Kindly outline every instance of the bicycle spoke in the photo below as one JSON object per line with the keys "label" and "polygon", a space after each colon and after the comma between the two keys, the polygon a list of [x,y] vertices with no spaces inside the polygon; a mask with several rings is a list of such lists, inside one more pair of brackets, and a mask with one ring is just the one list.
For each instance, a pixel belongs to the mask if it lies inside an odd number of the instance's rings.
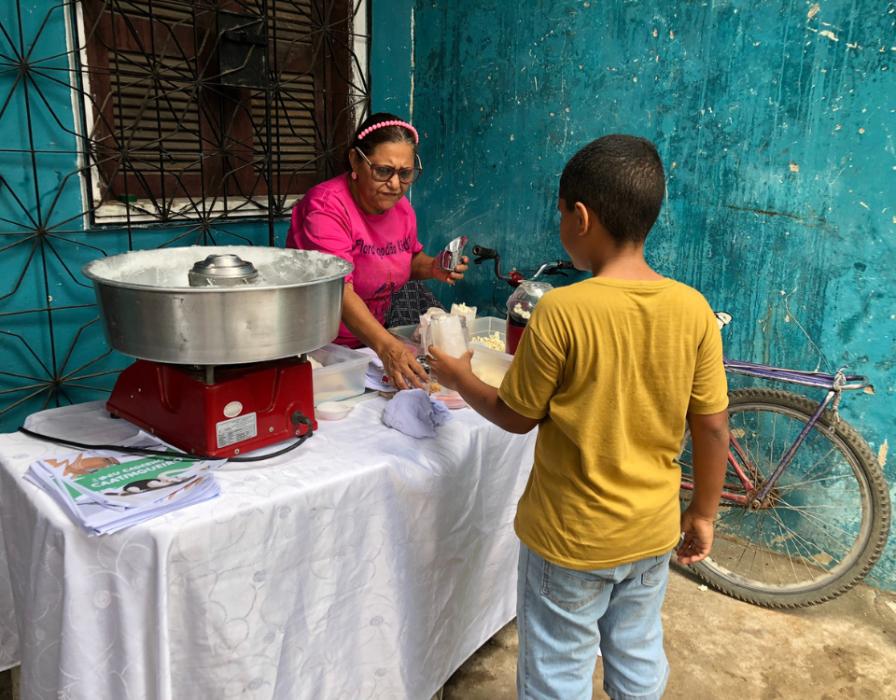
{"label": "bicycle spoke", "polygon": [[717,528],[726,519],[735,514],[739,514],[740,516],[739,520],[734,524],[737,525],[741,524],[746,516],[749,512],[746,507],[737,505],[739,507],[728,509],[725,513],[718,516],[718,520],[716,524]]}
{"label": "bicycle spoke", "polygon": [[[778,526],[779,532],[781,532],[781,539],[787,551],[787,555],[793,575],[794,581],[798,580],[794,563],[794,558],[790,554],[790,547],[789,540],[793,533],[785,535],[782,529],[787,530],[786,526],[776,517],[776,514],[772,513],[771,517]],[[783,580],[779,582],[783,584]],[[793,544],[796,548],[796,543]]]}
{"label": "bicycle spoke", "polygon": [[819,483],[832,480],[849,481],[853,481],[855,477],[851,470],[848,474],[839,474],[831,476],[827,476],[832,472],[831,468],[814,476],[815,478],[802,480],[798,482],[794,482],[793,486],[802,486],[815,483]]}
{"label": "bicycle spoke", "polygon": [[[758,460],[759,456],[761,452],[759,448],[759,431],[761,428],[761,417],[754,410],[752,414],[756,415],[756,422],[760,425],[756,429],[752,431],[753,435],[753,441],[757,448],[752,453],[756,455],[756,458],[752,458],[749,460],[755,464]],[[757,469],[760,467],[756,467]]]}
{"label": "bicycle spoke", "polygon": [[[764,546],[767,536],[760,526],[759,541],[759,546],[756,547],[759,555],[759,560],[760,568],[764,582],[768,583],[767,572],[767,568],[764,564],[765,558],[770,547]],[[765,518],[763,517],[757,519],[757,522],[763,523]]]}
{"label": "bicycle spoke", "polygon": [[806,482],[799,482],[795,484],[784,487],[779,487],[780,493],[788,493],[797,489],[805,491],[820,491],[826,493],[840,491],[854,493],[861,493],[861,489],[840,489],[827,486],[820,488],[812,488],[806,489],[805,486],[835,480],[844,480],[846,477],[838,476],[827,477]]}
{"label": "bicycle spoke", "polygon": [[[855,508],[844,506],[834,506],[827,504],[809,505],[793,506],[788,504],[788,508],[794,511],[801,512],[814,509],[837,510],[855,510]],[[782,498],[781,502],[786,503]],[[846,521],[849,522],[859,522],[857,521]]]}
{"label": "bicycle spoke", "polygon": [[[771,517],[783,528],[789,533],[789,537],[793,540],[794,546],[797,550],[797,554],[803,561],[811,578],[816,578],[811,576],[811,572],[806,562],[809,558],[817,563],[817,560],[812,553],[813,543],[811,543],[798,533],[787,526],[773,511]],[[799,554],[799,542],[802,542],[805,550],[805,556]],[[816,545],[815,549],[820,549]]]}
{"label": "bicycle spoke", "polygon": [[772,465],[776,463],[774,456],[774,449],[776,434],[776,426],[778,414],[773,414],[772,440],[770,445],[769,464]]}
{"label": "bicycle spoke", "polygon": [[742,446],[750,463],[753,465],[754,469],[759,470],[758,461],[759,454],[751,451],[749,440],[750,437],[753,432],[747,425],[745,414],[741,414],[741,419],[742,429],[744,433]]}
{"label": "bicycle spoke", "polygon": [[[756,520],[756,526],[758,533],[758,538],[761,543],[763,535],[762,528],[762,517],[757,515]],[[757,556],[761,550],[757,547],[753,547],[754,552],[750,564],[748,571],[753,571],[754,569],[755,563]]]}
{"label": "bicycle spoke", "polygon": [[835,445],[830,449],[828,453],[818,460],[810,469],[805,472],[805,476],[807,477],[811,476],[813,471],[823,462],[834,452],[838,451]]}
{"label": "bicycle spoke", "polygon": [[[804,516],[813,520],[818,525],[821,532],[825,532],[825,526],[832,527],[840,532],[849,537],[855,537],[855,535],[824,521],[812,514],[804,511],[803,508],[792,506],[782,499],[782,502],[790,509],[804,515]],[[859,522],[858,520],[853,522]]]}

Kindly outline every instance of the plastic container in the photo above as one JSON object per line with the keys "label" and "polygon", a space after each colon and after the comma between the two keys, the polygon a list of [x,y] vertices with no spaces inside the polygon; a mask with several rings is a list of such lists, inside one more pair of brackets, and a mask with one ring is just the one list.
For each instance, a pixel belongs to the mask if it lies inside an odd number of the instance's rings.
{"label": "plastic container", "polygon": [[[477,317],[473,322],[469,332],[470,338],[486,336],[490,336],[497,332],[501,341],[506,343],[506,333],[507,323],[504,319],[485,316],[487,317]],[[404,339],[410,340],[420,324],[413,324],[389,328],[389,332]]]}
{"label": "plastic container", "polygon": [[478,343],[471,343],[474,354],[472,360],[473,373],[484,382],[498,389],[511,365],[513,359],[511,355],[493,350]]}
{"label": "plastic container", "polygon": [[503,319],[492,317],[479,317],[473,323],[470,332],[471,340],[471,344],[481,345],[472,340],[475,337],[490,337],[497,333],[500,341],[506,344],[507,326],[507,322]]}
{"label": "plastic container", "polygon": [[442,402],[445,406],[451,410],[457,410],[467,407],[466,402],[461,398],[460,394],[454,391],[447,390],[443,388],[441,391],[431,395],[432,399]]}
{"label": "plastic container", "polygon": [[331,401],[327,401],[316,406],[315,410],[316,416],[320,419],[334,421],[344,419],[352,410],[354,406]]}
{"label": "plastic container", "polygon": [[410,340],[420,323],[394,327],[388,329],[390,333]]}
{"label": "plastic container", "polygon": [[308,354],[324,367],[313,369],[314,403],[316,407],[325,402],[330,402],[361,395],[365,390],[365,381],[366,369],[370,360],[369,356],[346,347],[333,344],[329,344]]}

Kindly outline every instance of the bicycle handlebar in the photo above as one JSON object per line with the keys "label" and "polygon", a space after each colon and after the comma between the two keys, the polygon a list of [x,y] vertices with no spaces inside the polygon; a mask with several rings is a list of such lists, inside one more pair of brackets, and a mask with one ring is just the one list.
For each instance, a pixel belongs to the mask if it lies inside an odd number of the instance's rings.
{"label": "bicycle handlebar", "polygon": [[478,258],[475,262],[477,265],[486,260],[499,258],[499,256],[496,250],[477,245],[475,245],[472,250],[473,255]]}
{"label": "bicycle handlebar", "polygon": [[[523,274],[515,270],[511,272],[509,277],[504,275],[501,270],[501,261],[500,254],[496,250],[475,244],[472,249],[472,253],[475,258],[474,264],[479,265],[486,261],[495,260],[495,274],[498,279],[508,282],[512,286],[516,286],[524,280]],[[567,260],[558,260],[542,264],[531,278],[533,281],[542,275],[555,275],[566,276],[565,271],[575,270],[574,264]]]}

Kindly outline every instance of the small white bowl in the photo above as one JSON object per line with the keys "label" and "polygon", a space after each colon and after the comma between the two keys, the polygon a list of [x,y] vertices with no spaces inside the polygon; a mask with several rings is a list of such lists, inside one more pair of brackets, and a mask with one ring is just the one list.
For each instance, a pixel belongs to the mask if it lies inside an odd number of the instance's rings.
{"label": "small white bowl", "polygon": [[347,416],[354,407],[351,405],[347,405],[337,402],[323,402],[315,408],[316,415],[320,419],[333,421],[340,420]]}

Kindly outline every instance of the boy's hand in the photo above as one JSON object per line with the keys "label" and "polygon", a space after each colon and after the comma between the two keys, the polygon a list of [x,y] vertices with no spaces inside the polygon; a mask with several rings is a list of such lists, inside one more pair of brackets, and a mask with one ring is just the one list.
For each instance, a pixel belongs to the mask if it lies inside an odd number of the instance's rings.
{"label": "boy's hand", "polygon": [[469,350],[459,358],[455,359],[430,345],[428,352],[430,357],[429,364],[439,383],[444,387],[453,391],[457,391],[458,379],[464,375],[472,373],[471,359],[474,351]]}
{"label": "boy's hand", "polygon": [[429,364],[439,383],[450,390],[457,391],[470,407],[486,419],[506,431],[518,434],[526,434],[536,427],[542,420],[527,417],[516,412],[500,399],[498,389],[484,383],[472,373],[472,351],[468,351],[460,357],[456,359],[430,346],[429,351],[430,358]]}
{"label": "boy's hand", "polygon": [[688,508],[681,515],[681,528],[684,538],[677,550],[677,560],[680,564],[687,565],[701,561],[709,554],[712,546],[714,531],[714,525],[713,520],[698,516]]}

